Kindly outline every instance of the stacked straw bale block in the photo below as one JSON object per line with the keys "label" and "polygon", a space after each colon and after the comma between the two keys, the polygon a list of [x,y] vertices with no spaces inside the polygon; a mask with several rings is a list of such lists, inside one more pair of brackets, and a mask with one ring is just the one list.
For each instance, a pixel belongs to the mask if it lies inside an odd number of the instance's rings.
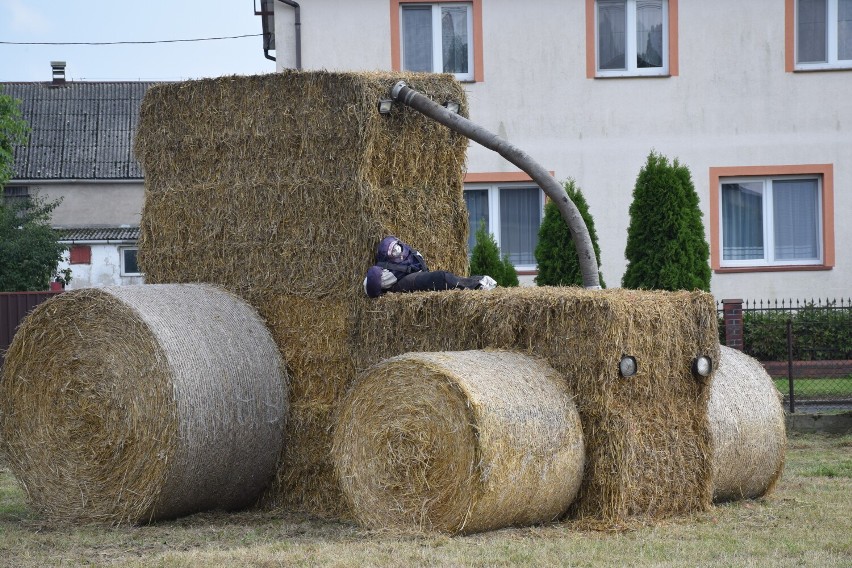
{"label": "stacked straw bale block", "polygon": [[[586,452],[586,468],[583,483],[569,515],[589,524],[610,526],[633,517],[658,518],[709,507],[712,495],[712,450],[707,414],[709,385],[691,375],[691,363],[697,355],[708,355],[718,362],[719,352],[715,306],[710,294],[682,292],[675,293],[621,290],[588,291],[576,288],[545,288],[497,289],[489,292],[459,291],[386,295],[364,306],[356,334],[359,369],[386,357],[411,351],[424,352],[488,349],[514,350],[543,358],[566,379],[582,420]],[[621,378],[617,367],[623,354],[636,356],[639,369],[635,377]]]}
{"label": "stacked straw bale block", "polygon": [[139,523],[215,508],[233,510],[252,505],[273,477],[281,449],[287,408],[285,367],[273,340],[257,313],[243,300],[223,290],[204,285],[145,285],[81,290],[63,293],[40,305],[23,321],[7,354],[0,386],[0,446],[35,509],[51,520],[60,522]]}
{"label": "stacked straw bale block", "polygon": [[786,446],[786,428],[781,396],[772,379],[757,360],[735,349],[721,346],[721,358],[712,383],[708,409],[713,445],[713,477],[714,499],[720,501],[760,497],[772,491],[782,473]]}
{"label": "stacked straw bale block", "polygon": [[141,225],[140,264],[149,283],[211,282],[246,298],[266,319],[289,368],[292,382],[291,414],[276,482],[260,501],[263,506],[306,510],[319,515],[338,516],[347,513],[328,455],[333,412],[355,372],[350,342],[357,305],[365,301],[360,283],[373,260],[376,242],[391,233],[421,249],[433,269],[467,272],[466,242],[468,231],[462,184],[467,139],[416,113],[396,106],[388,117],[379,114],[375,105],[400,78],[439,102],[456,99],[467,113],[464,90],[451,76],[426,74],[290,72],[259,76],[231,77],[156,86],[149,90],[143,102],[135,148],[146,175],[146,197]]}
{"label": "stacked straw bale block", "polygon": [[581,422],[564,379],[545,362],[519,353],[500,351],[470,351],[458,352],[410,353],[386,360],[367,370],[354,385],[343,404],[335,429],[333,453],[343,488],[357,519],[366,526],[465,533],[552,521],[563,514],[576,496],[583,475],[584,451]]}

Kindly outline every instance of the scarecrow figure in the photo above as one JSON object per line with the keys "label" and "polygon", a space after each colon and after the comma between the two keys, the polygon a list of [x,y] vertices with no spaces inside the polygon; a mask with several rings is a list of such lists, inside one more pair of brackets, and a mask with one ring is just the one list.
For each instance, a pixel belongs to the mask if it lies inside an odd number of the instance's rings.
{"label": "scarecrow figure", "polygon": [[363,283],[364,289],[368,296],[375,298],[386,292],[403,292],[449,290],[454,289],[474,289],[489,290],[496,287],[496,281],[488,276],[461,277],[446,271],[429,271],[425,261],[420,253],[393,236],[387,236],[379,243],[376,253],[376,264],[369,269]]}

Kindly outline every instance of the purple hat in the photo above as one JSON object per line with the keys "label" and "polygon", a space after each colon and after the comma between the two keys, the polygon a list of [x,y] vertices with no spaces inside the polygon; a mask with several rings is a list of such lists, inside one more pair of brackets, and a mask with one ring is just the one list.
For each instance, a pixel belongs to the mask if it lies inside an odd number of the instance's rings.
{"label": "purple hat", "polygon": [[382,293],[382,269],[378,266],[372,266],[368,271],[364,283],[364,288],[365,292],[369,297],[374,298],[379,297]]}
{"label": "purple hat", "polygon": [[376,252],[376,262],[387,262],[391,260],[389,253],[391,248],[399,239],[391,235],[392,236],[387,236],[378,244]]}

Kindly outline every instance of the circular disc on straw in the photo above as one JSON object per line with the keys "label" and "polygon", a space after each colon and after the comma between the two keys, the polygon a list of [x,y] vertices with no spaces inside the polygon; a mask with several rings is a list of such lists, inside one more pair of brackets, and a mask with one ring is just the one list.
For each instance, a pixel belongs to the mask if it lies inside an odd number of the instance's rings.
{"label": "circular disc on straw", "polygon": [[780,395],[769,375],[757,360],[735,349],[721,345],[719,366],[713,376],[708,407],[708,414],[713,445],[713,477],[714,499],[718,501],[759,497],[771,491],[782,473],[786,442],[785,417]]}
{"label": "circular disc on straw", "polygon": [[198,285],[149,285],[118,288],[85,289],[61,294],[36,308],[20,327],[7,354],[0,386],[0,443],[12,471],[26,490],[32,505],[46,517],[58,521],[132,523],[176,516],[210,508],[236,508],[249,505],[271,478],[281,446],[283,421],[286,411],[286,379],[278,352],[256,312],[238,298],[213,287]]}
{"label": "circular disc on straw", "polygon": [[465,352],[410,353],[384,361],[364,373],[345,399],[334,434],[332,453],[344,493],[350,501],[356,517],[365,526],[470,533],[504,527],[550,521],[563,514],[578,492],[583,470],[584,448],[579,416],[563,379],[545,363],[519,353],[496,351],[469,351]]}

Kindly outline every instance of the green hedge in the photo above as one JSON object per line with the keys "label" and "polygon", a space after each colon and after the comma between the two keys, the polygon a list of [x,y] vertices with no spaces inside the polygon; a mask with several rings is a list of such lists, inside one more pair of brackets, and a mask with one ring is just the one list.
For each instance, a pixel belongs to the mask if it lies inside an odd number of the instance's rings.
{"label": "green hedge", "polygon": [[[794,313],[780,312],[743,311],[743,336],[744,352],[762,361],[787,360],[787,321],[791,319],[793,335],[793,360],[829,360],[849,357],[852,352],[852,308],[827,308],[808,304]],[[725,339],[724,321],[719,317],[720,341],[724,345]]]}

